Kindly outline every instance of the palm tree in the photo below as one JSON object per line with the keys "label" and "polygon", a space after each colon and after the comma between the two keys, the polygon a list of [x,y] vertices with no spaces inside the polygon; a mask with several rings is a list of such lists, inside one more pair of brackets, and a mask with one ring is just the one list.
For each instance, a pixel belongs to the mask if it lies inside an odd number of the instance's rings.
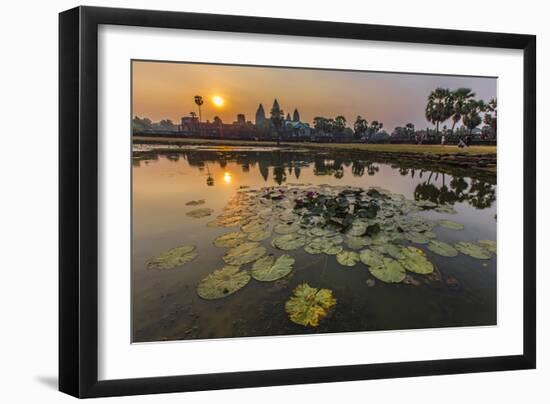
{"label": "palm tree", "polygon": [[460,88],[450,93],[450,101],[452,110],[451,113],[452,125],[451,130],[451,134],[454,134],[454,130],[455,126],[462,118],[464,111],[464,106],[467,102],[475,97],[475,93],[471,89],[467,88]]}
{"label": "palm tree", "polygon": [[413,138],[414,136],[415,131],[415,127],[413,123],[407,123],[405,126],[405,132],[409,140]]}
{"label": "palm tree", "polygon": [[496,136],[497,130],[497,99],[492,99],[485,105],[484,112],[485,112],[484,119],[484,123],[489,126],[490,126],[493,132],[493,136],[497,137]]}
{"label": "palm tree", "polygon": [[464,124],[469,130],[469,135],[471,136],[472,130],[482,123],[482,118],[481,120],[480,112],[484,110],[485,105],[482,101],[470,100],[464,104],[464,114],[462,119]]}
{"label": "palm tree", "polygon": [[360,116],[357,116],[356,120],[354,124],[354,134],[357,139],[360,139],[368,129],[368,122]]}
{"label": "palm tree", "polygon": [[440,87],[430,93],[425,111],[426,120],[436,125],[436,134],[439,138],[439,124],[450,118],[452,113],[450,91]]}
{"label": "palm tree", "polygon": [[371,122],[369,129],[369,139],[374,135],[380,131],[383,127],[383,123],[376,120],[375,120]]}
{"label": "palm tree", "polygon": [[342,132],[345,128],[346,123],[346,119],[344,116],[340,115],[334,119],[334,128],[337,133]]}
{"label": "palm tree", "polygon": [[198,106],[199,116],[199,133],[202,134],[202,127],[201,123],[202,119],[201,106],[202,106],[204,102],[202,96],[198,95],[197,94],[194,98],[194,101],[197,106]]}
{"label": "palm tree", "polygon": [[199,114],[199,124],[202,120],[201,107],[204,103],[202,96],[198,95],[197,94],[194,98],[194,101],[197,106],[198,106]]}

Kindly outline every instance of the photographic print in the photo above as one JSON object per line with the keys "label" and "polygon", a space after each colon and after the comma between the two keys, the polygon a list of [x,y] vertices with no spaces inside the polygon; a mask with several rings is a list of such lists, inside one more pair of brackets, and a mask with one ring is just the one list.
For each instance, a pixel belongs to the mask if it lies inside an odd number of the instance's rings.
{"label": "photographic print", "polygon": [[132,96],[132,343],[147,342],[332,333],[388,331],[429,328],[493,326],[497,324],[497,77],[487,77],[300,68],[206,64],[169,61],[132,60]]}

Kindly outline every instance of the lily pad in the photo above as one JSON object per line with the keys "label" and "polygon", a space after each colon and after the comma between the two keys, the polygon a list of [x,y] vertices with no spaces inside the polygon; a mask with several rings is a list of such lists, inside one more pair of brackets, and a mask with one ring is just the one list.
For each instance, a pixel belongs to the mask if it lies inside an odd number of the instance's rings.
{"label": "lily pad", "polygon": [[400,262],[392,258],[384,257],[374,265],[369,266],[369,271],[374,277],[383,282],[390,283],[397,283],[401,282],[405,279],[406,275],[405,269],[403,267]]}
{"label": "lily pad", "polygon": [[473,258],[480,259],[491,259],[491,253],[484,248],[478,245],[468,242],[462,242],[455,243],[454,247],[460,252]]}
{"label": "lily pad", "polygon": [[367,239],[366,239],[362,237],[351,236],[347,236],[346,241],[346,245],[351,249],[360,249],[366,246],[368,243]]}
{"label": "lily pad", "polygon": [[339,264],[350,267],[355,266],[360,260],[360,254],[354,251],[341,251],[336,255],[336,259]]}
{"label": "lily pad", "polygon": [[308,231],[308,234],[313,237],[320,237],[327,236],[330,232],[327,230],[322,228],[316,227],[314,227]]}
{"label": "lily pad", "polygon": [[448,229],[455,230],[462,230],[464,229],[464,225],[461,224],[450,220],[442,219],[443,220],[439,220],[438,224],[443,227]]}
{"label": "lily pad", "polygon": [[271,232],[266,230],[262,230],[264,231],[260,231],[251,233],[248,234],[248,240],[250,241],[254,241],[256,242],[265,240],[271,236]]}
{"label": "lily pad", "polygon": [[410,247],[403,247],[402,252],[404,256],[403,258],[399,260],[401,264],[406,270],[419,274],[428,274],[433,272],[434,270],[433,264],[428,260],[425,253],[421,249],[414,247],[408,246]]}
{"label": "lily pad", "polygon": [[273,239],[272,242],[273,247],[283,250],[294,250],[304,246],[306,242],[306,238],[303,236],[295,233],[293,234],[289,234],[280,236]]}
{"label": "lily pad", "polygon": [[478,240],[478,245],[479,245],[483,248],[495,254],[497,253],[497,245],[496,241],[490,240]]}
{"label": "lily pad", "polygon": [[273,229],[275,233],[282,234],[289,234],[294,233],[300,229],[300,227],[299,223],[295,223],[289,224],[281,223],[276,225]]}
{"label": "lily pad", "polygon": [[282,213],[279,215],[279,219],[284,222],[293,222],[299,219],[299,216],[290,210],[291,211],[286,211]]}
{"label": "lily pad", "polygon": [[227,233],[220,236],[215,239],[213,243],[216,247],[229,248],[235,247],[245,242],[247,238],[247,234],[240,232],[230,232],[232,233]]}
{"label": "lily pad", "polygon": [[323,246],[323,248],[322,252],[328,255],[336,255],[341,252],[343,251],[343,247],[341,245],[333,244],[327,244]]}
{"label": "lily pad", "polygon": [[261,231],[265,231],[267,226],[263,222],[259,221],[251,221],[241,227],[241,230],[246,233],[255,233]]}
{"label": "lily pad", "polygon": [[439,255],[447,257],[454,257],[458,255],[458,252],[453,246],[442,241],[436,240],[431,240],[427,248],[431,251]]}
{"label": "lily pad", "polygon": [[152,258],[148,263],[147,268],[157,270],[171,269],[176,267],[181,266],[195,259],[199,255],[196,251],[196,247],[191,245],[183,245],[166,251],[158,256]]}
{"label": "lily pad", "polygon": [[194,218],[201,218],[209,216],[214,212],[214,210],[210,208],[202,208],[198,209],[192,210],[186,213],[187,216]]}
{"label": "lily pad", "polygon": [[254,263],[251,272],[253,278],[259,281],[274,281],[282,278],[291,272],[295,261],[295,259],[288,255],[284,254],[279,257],[275,260],[275,256],[266,256],[259,259]]}
{"label": "lily pad", "polygon": [[379,265],[383,262],[383,256],[380,252],[369,249],[365,249],[360,252],[360,260],[366,265],[370,267],[370,266],[374,266]]}
{"label": "lily pad", "polygon": [[219,270],[217,270],[205,277],[197,286],[197,293],[201,298],[209,300],[222,298],[230,295],[241,289],[243,287],[250,281],[250,276],[247,272],[241,271],[239,266],[228,265]]}
{"label": "lily pad", "polygon": [[356,237],[364,235],[367,229],[367,223],[363,222],[355,222],[352,226],[346,233],[350,236],[356,236]]}
{"label": "lily pad", "polygon": [[413,243],[420,244],[426,244],[430,242],[430,238],[421,233],[412,231],[412,232],[407,233],[405,236],[406,239]]}
{"label": "lily pad", "polygon": [[263,256],[266,252],[266,248],[260,245],[256,242],[246,242],[231,249],[223,256],[223,260],[228,264],[237,266],[252,262]]}
{"label": "lily pad", "polygon": [[383,254],[387,254],[388,255],[395,259],[399,259],[403,258],[402,248],[394,244],[390,243],[386,243],[386,244],[379,246],[378,246],[373,247],[373,249]]}
{"label": "lily pad", "polygon": [[332,244],[336,245],[337,244],[342,244],[344,240],[342,236],[338,234],[331,236],[326,236],[325,239]]}
{"label": "lily pad", "polygon": [[329,309],[336,305],[337,301],[333,296],[331,290],[327,289],[319,289],[311,287],[308,284],[304,283],[295,288],[293,292],[294,295],[286,302],[285,309],[291,321],[299,325],[317,327],[321,319],[327,315]]}
{"label": "lily pad", "polygon": [[201,199],[199,200],[192,200],[186,203],[185,205],[188,206],[197,206],[205,203],[205,200]]}
{"label": "lily pad", "polygon": [[320,238],[316,238],[318,239],[314,239],[306,244],[304,247],[304,249],[307,253],[312,254],[319,254],[323,252],[323,250],[324,244],[322,239]]}

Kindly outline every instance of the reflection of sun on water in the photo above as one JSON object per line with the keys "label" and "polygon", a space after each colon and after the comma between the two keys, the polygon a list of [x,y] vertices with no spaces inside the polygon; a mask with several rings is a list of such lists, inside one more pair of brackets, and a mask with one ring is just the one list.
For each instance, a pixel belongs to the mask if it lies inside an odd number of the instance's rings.
{"label": "reflection of sun on water", "polygon": [[225,172],[224,175],[223,180],[224,178],[224,182],[228,184],[231,183],[232,179],[232,177],[230,173],[229,172]]}

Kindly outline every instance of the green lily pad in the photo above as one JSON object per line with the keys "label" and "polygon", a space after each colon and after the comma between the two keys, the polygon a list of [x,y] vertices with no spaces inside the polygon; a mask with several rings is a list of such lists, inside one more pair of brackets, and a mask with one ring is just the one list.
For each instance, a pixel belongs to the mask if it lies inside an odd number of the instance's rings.
{"label": "green lily pad", "polygon": [[284,222],[293,222],[298,220],[299,218],[299,216],[293,212],[291,211],[285,211],[279,215],[279,219]]}
{"label": "green lily pad", "polygon": [[448,229],[455,230],[462,230],[464,229],[464,225],[461,224],[450,220],[442,219],[443,220],[439,220],[438,224],[443,227]]}
{"label": "green lily pad", "polygon": [[382,257],[380,261],[376,261],[375,265],[370,265],[368,269],[371,274],[376,278],[381,281],[387,283],[397,283],[401,282],[405,279],[406,275],[405,269],[403,267],[400,262],[392,258]]}
{"label": "green lily pad", "polygon": [[332,244],[336,245],[337,244],[342,244],[344,240],[344,239],[341,235],[337,234],[335,235],[328,235],[324,237],[326,240]]}
{"label": "green lily pad", "polygon": [[214,212],[214,210],[210,208],[199,208],[201,209],[197,209],[187,212],[186,215],[193,218],[201,218],[209,216]]}
{"label": "green lily pad", "polygon": [[259,221],[251,221],[241,227],[241,230],[246,233],[255,233],[261,231],[265,231],[267,226],[263,222]]}
{"label": "green lily pad", "polygon": [[346,244],[348,248],[356,250],[356,249],[360,249],[364,247],[368,244],[368,242],[365,238],[361,237],[351,236],[347,236],[346,240]]}
{"label": "green lily pad", "polygon": [[410,247],[403,247],[402,252],[404,256],[403,258],[399,260],[401,264],[406,270],[419,274],[431,274],[434,270],[433,264],[427,259],[426,254],[422,250],[415,247],[408,246]]}
{"label": "green lily pad", "polygon": [[229,248],[235,247],[245,242],[247,238],[247,234],[240,232],[230,232],[232,233],[227,233],[220,236],[215,239],[213,243],[216,247]]}
{"label": "green lily pad", "polygon": [[416,232],[412,231],[413,232],[408,232],[405,236],[406,239],[413,243],[420,244],[427,244],[430,242],[430,238],[421,233]]}
{"label": "green lily pad", "polygon": [[339,264],[350,267],[355,266],[360,260],[360,254],[354,251],[341,251],[336,255],[336,259]]}
{"label": "green lily pad", "polygon": [[312,254],[319,254],[323,252],[323,250],[324,244],[322,239],[320,238],[316,238],[318,239],[314,239],[306,244],[304,247],[304,249],[307,253]]}
{"label": "green lily pad", "polygon": [[265,231],[261,231],[250,233],[248,235],[248,240],[256,242],[265,240],[271,236],[271,232],[266,230]]}
{"label": "green lily pad", "polygon": [[360,253],[360,260],[366,265],[370,267],[371,266],[376,266],[382,264],[384,256],[379,252],[368,248],[363,250]]}
{"label": "green lily pad", "polygon": [[496,241],[490,240],[478,240],[478,245],[479,245],[483,248],[495,254],[497,253],[497,245]]}
{"label": "green lily pad", "polygon": [[171,269],[176,267],[181,266],[195,259],[199,255],[196,251],[196,247],[189,245],[183,245],[166,251],[158,256],[152,258],[148,263],[147,268],[157,270]]}
{"label": "green lily pad", "polygon": [[386,254],[390,256],[395,259],[399,259],[403,258],[402,248],[394,244],[390,243],[386,243],[386,244],[379,246],[374,246],[373,249],[383,254]]}
{"label": "green lily pad", "polygon": [[341,252],[343,251],[343,247],[341,245],[333,244],[327,244],[323,246],[322,252],[328,255],[336,255]]}
{"label": "green lily pad", "polygon": [[455,243],[454,247],[460,252],[473,258],[480,259],[491,259],[491,253],[484,248],[478,245],[468,242],[462,242]]}
{"label": "green lily pad", "polygon": [[294,250],[304,246],[306,242],[306,238],[303,236],[295,233],[293,234],[289,234],[280,236],[273,239],[272,242],[273,247],[283,250]]}
{"label": "green lily pad", "polygon": [[279,257],[275,260],[275,256],[266,256],[259,259],[254,263],[251,272],[253,278],[259,281],[274,281],[282,278],[291,272],[295,261],[295,259],[288,255],[284,254]]}
{"label": "green lily pad", "polygon": [[364,235],[367,229],[367,223],[361,222],[357,222],[352,225],[352,227],[346,233],[350,236],[356,236],[356,237]]}
{"label": "green lily pad", "polygon": [[336,305],[337,301],[333,296],[331,290],[327,289],[319,289],[310,287],[308,284],[304,283],[295,288],[293,292],[294,295],[286,302],[285,309],[291,321],[299,325],[317,327],[321,319],[327,315],[329,309]]}
{"label": "green lily pad", "polygon": [[316,227],[314,227],[308,231],[308,234],[313,237],[320,237],[327,236],[330,232],[327,230],[322,228]]}
{"label": "green lily pad", "polygon": [[447,257],[454,257],[458,255],[458,252],[453,246],[442,241],[437,240],[433,240],[429,242],[428,248],[429,250],[439,255]]}
{"label": "green lily pad", "polygon": [[227,264],[237,266],[252,262],[263,256],[266,252],[266,248],[260,245],[256,242],[246,242],[242,244],[229,250],[223,257],[223,259]]}
{"label": "green lily pad", "polygon": [[230,295],[241,289],[243,287],[250,281],[250,275],[243,271],[241,271],[239,266],[234,266],[228,265],[219,270],[217,270],[205,277],[197,286],[197,293],[201,298],[209,300],[222,298]]}
{"label": "green lily pad", "polygon": [[275,233],[282,234],[289,234],[297,232],[300,228],[300,227],[299,223],[295,223],[289,224],[281,223],[276,225],[273,229]]}

